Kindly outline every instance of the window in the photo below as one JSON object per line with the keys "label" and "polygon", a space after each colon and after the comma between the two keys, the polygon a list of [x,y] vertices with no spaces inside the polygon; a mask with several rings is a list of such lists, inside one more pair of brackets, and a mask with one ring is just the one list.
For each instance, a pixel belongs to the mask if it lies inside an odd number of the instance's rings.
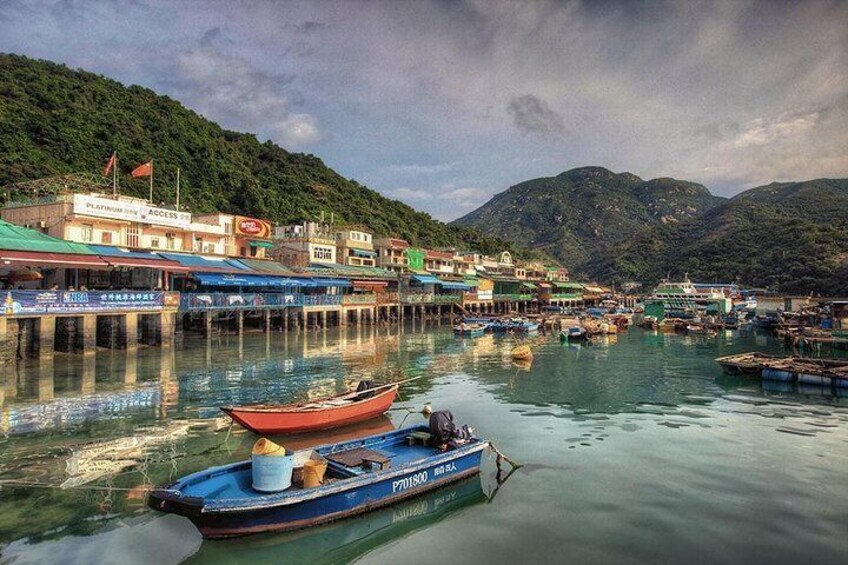
{"label": "window", "polygon": [[87,242],[93,242],[93,225],[89,224],[83,224],[81,228],[81,237],[82,241]]}
{"label": "window", "polygon": [[198,252],[202,252],[203,245],[203,241],[202,237],[195,237],[194,242],[193,251]]}
{"label": "window", "polygon": [[129,247],[139,247],[139,239],[141,231],[138,223],[130,223],[127,228],[126,235],[126,245]]}
{"label": "window", "polygon": [[101,233],[101,243],[106,244],[111,244],[112,242],[112,233],[107,231],[105,231]]}
{"label": "window", "polygon": [[332,249],[324,247],[314,247],[313,250],[313,258],[323,260],[332,260]]}
{"label": "window", "polygon": [[158,237],[151,237],[151,247],[157,248],[160,247],[160,241]]}
{"label": "window", "polygon": [[167,249],[171,250],[175,249],[175,238],[174,234],[170,233],[169,233],[167,234],[166,235],[166,245]]}

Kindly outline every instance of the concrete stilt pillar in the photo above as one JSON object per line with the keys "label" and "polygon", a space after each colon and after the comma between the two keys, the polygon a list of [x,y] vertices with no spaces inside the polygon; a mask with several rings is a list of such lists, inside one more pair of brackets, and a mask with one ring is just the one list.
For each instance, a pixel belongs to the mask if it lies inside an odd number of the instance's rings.
{"label": "concrete stilt pillar", "polygon": [[266,334],[271,331],[271,309],[266,309],[263,313],[263,328]]}
{"label": "concrete stilt pillar", "polygon": [[356,310],[356,322],[357,326],[361,325],[362,323],[362,309],[358,308]]}
{"label": "concrete stilt pillar", "polygon": [[36,321],[37,341],[38,355],[39,359],[51,359],[54,354],[54,346],[56,321],[55,316],[43,316]]}
{"label": "concrete stilt pillar", "polygon": [[124,337],[125,341],[124,346],[129,351],[134,351],[137,349],[139,341],[138,334],[138,314],[134,312],[125,315],[124,320]]}
{"label": "concrete stilt pillar", "polygon": [[243,333],[244,321],[244,312],[240,310],[236,312],[236,329],[235,327],[236,334],[240,335]]}
{"label": "concrete stilt pillar", "polygon": [[87,356],[91,356],[96,353],[97,339],[97,316],[94,314],[87,314],[82,317],[82,347],[83,355]]}
{"label": "concrete stilt pillar", "polygon": [[327,328],[328,322],[328,313],[326,310],[321,312],[321,324],[323,328]]}
{"label": "concrete stilt pillar", "polygon": [[289,327],[289,309],[287,308],[283,310],[283,323],[282,328],[284,331],[288,331]]}
{"label": "concrete stilt pillar", "polygon": [[160,315],[160,326],[159,330],[161,345],[164,347],[168,347],[173,344],[175,325],[175,312],[162,312]]}

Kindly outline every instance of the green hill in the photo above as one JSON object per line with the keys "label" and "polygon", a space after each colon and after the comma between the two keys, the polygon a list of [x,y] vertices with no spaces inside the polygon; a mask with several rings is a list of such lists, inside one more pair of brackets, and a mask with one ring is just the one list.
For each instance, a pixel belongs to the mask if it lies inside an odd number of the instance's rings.
{"label": "green hill", "polygon": [[686,273],[695,281],[711,282],[739,280],[744,285],[791,293],[820,293],[824,295],[848,295],[848,179],[823,179],[790,183],[774,183],[746,191],[731,199],[715,198],[701,185],[670,179],[644,181],[630,174],[618,174],[595,167],[576,169],[551,178],[536,179],[512,187],[456,223],[475,226],[494,236],[508,237],[527,245],[540,245],[574,271],[612,284],[636,279],[651,286],[664,276],[680,277]]}
{"label": "green hill", "polygon": [[119,151],[122,192],[146,198],[148,191],[146,179],[133,180],[127,176],[133,166],[154,158],[155,180],[154,200],[174,202],[176,167],[181,168],[181,202],[194,212],[226,211],[270,219],[281,224],[315,218],[321,211],[334,212],[338,223],[363,224],[379,235],[401,236],[416,245],[437,247],[457,245],[489,253],[511,248],[506,243],[467,228],[447,225],[398,201],[392,200],[334,172],[313,155],[289,152],[270,142],[260,143],[254,135],[227,131],[169,98],[138,86],[127,87],[104,77],[52,63],[14,55],[0,54],[0,186],[64,173],[101,171],[111,151]]}
{"label": "green hill", "polygon": [[456,225],[476,227],[487,234],[512,240],[522,245],[540,248],[560,260],[574,272],[586,271],[593,259],[620,244],[647,233],[655,226],[679,222],[698,215],[720,204],[724,199],[713,196],[701,185],[667,178],[645,181],[629,173],[617,174],[600,167],[584,167],[565,172],[555,177],[541,178],[520,183],[497,195],[482,207],[455,221]]}

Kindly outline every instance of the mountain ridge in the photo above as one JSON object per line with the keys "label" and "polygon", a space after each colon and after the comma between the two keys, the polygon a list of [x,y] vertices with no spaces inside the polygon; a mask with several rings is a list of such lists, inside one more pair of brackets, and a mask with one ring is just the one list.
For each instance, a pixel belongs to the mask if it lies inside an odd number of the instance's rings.
{"label": "mountain ridge", "polygon": [[[539,245],[579,275],[614,284],[634,280],[651,285],[669,273],[675,276],[689,275],[707,282],[738,280],[744,284],[787,292],[848,294],[848,179],[827,179],[773,183],[747,190],[729,199],[713,195],[701,184],[665,177],[645,181],[632,173],[614,173],[601,167],[580,167],[549,177],[527,180],[511,187],[454,223],[477,227],[489,235],[509,237],[522,244]],[[571,222],[556,221],[570,216]]]}

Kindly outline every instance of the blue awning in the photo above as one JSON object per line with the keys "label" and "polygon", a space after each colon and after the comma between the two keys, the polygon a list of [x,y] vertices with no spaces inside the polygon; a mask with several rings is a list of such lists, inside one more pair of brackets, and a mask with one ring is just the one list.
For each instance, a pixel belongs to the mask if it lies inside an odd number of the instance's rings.
{"label": "blue awning", "polygon": [[353,285],[349,280],[343,279],[316,278],[312,278],[311,281],[314,286],[321,287],[349,287]]}
{"label": "blue awning", "polygon": [[168,259],[179,262],[181,265],[200,271],[205,268],[210,269],[225,269],[251,271],[252,269],[235,259],[213,258],[209,258],[197,255],[191,255],[176,253],[170,253],[158,252],[159,255]]}
{"label": "blue awning", "polygon": [[363,250],[357,249],[352,249],[354,256],[360,257],[373,258],[377,258],[377,253],[372,251]]}
{"label": "blue awning", "polygon": [[425,275],[413,274],[412,279],[421,284],[443,284],[443,281],[434,276],[430,275]]}
{"label": "blue awning", "polygon": [[313,282],[307,279],[295,279],[283,277],[266,276],[270,286],[279,287],[312,287],[316,285]]}
{"label": "blue awning", "polygon": [[270,286],[268,277],[253,275],[235,275],[216,273],[194,273],[193,277],[197,279],[202,285],[209,286]]}
{"label": "blue awning", "polygon": [[467,284],[460,282],[446,281],[442,281],[441,284],[443,289],[458,290],[469,291],[473,288]]}

